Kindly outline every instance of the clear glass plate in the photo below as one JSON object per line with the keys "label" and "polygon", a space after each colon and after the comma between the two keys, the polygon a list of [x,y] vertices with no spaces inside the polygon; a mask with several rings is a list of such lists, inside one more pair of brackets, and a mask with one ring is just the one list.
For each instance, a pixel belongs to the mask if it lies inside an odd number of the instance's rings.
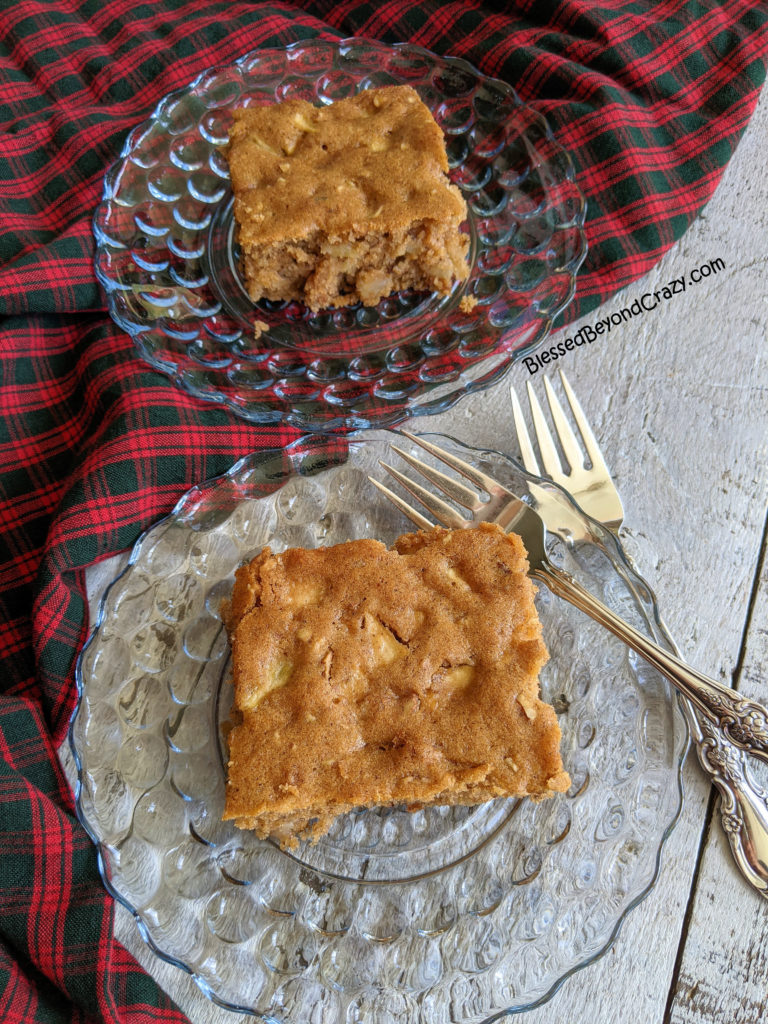
{"label": "clear glass plate", "polygon": [[[78,768],[77,812],[97,845],[106,887],[133,912],[144,937],[158,955],[189,970],[203,991],[222,1005],[286,1024],[333,1021],[349,1024],[480,1022],[548,999],[565,977],[606,951],[626,914],[652,887],[659,869],[661,848],[681,809],[680,769],[686,741],[684,722],[664,680],[583,615],[539,587],[537,602],[551,659],[542,676],[543,693],[555,706],[563,730],[563,760],[574,782],[566,796],[541,803],[504,799],[473,808],[431,808],[411,814],[399,808],[348,814],[322,839],[289,855],[221,820],[225,783],[223,736],[230,694],[227,643],[218,608],[232,586],[234,569],[262,547],[315,546],[371,535],[388,542],[411,527],[369,482],[393,436],[377,431],[346,444],[316,436],[241,460],[227,474],[188,492],[170,515],[138,540],[127,567],[107,589],[96,626],[78,664],[79,701],[69,732]],[[551,540],[551,556],[640,629],[658,636],[653,599],[612,536],[593,523],[593,542],[573,547]],[[499,453],[469,449],[447,438],[436,439],[522,494],[529,478],[513,460]]]}
{"label": "clear glass plate", "polygon": [[[573,297],[576,274],[586,252],[584,199],[575,182],[571,158],[557,143],[542,116],[519,101],[510,85],[487,77],[459,58],[439,57],[411,44],[390,45],[354,39],[301,41],[284,49],[252,51],[230,66],[207,70],[188,86],[164,98],[150,118],[129,135],[119,161],[106,174],[102,201],[94,217],[96,275],[105,287],[111,316],[133,337],[138,351],[149,363],[198,397],[223,404],[247,420],[260,423],[286,421],[308,431],[391,425],[411,415],[443,411],[462,396],[496,383],[511,364],[544,340],[555,318]],[[224,154],[233,108],[297,98],[327,104],[370,87],[407,82],[417,90],[445,133],[452,178],[466,197],[469,213],[471,275],[446,297],[407,292],[382,300],[376,308],[354,307],[313,314],[297,303],[250,303],[239,269],[228,167]],[[470,314],[458,308],[464,294],[478,300]],[[255,321],[269,324],[266,332],[254,340]]]}

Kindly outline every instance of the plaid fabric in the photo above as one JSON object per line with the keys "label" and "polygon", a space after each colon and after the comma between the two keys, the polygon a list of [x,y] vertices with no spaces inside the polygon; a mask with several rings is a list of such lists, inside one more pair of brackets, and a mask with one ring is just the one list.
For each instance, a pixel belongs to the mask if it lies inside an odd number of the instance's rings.
{"label": "plaid fabric", "polygon": [[102,0],[19,0],[0,6],[0,371],[0,600],[2,604],[0,720],[0,1017],[7,1024],[32,1021],[182,1021],[182,1015],[112,938],[112,907],[101,886],[94,849],[73,815],[72,799],[54,753],[64,737],[75,698],[72,667],[87,630],[82,571],[89,563],[128,546],[149,523],[169,510],[187,486],[227,469],[238,456],[267,446],[284,446],[295,435],[281,426],[253,427],[185,396],[135,357],[129,340],[108,319],[92,270],[91,214],[98,201],[104,169],[114,161],[129,129],[147,116],[159,99],[209,66],[229,62],[253,47],[283,45],[312,35],[360,35],[389,41],[410,40],[441,53],[453,53],[514,84],[522,97],[546,113],[562,144],[572,153],[588,203],[589,255],[569,319],[585,312],[648,270],[684,231],[711,196],[753,110],[766,68],[768,9],[749,0],[528,0],[519,4],[398,0],[292,3]]}

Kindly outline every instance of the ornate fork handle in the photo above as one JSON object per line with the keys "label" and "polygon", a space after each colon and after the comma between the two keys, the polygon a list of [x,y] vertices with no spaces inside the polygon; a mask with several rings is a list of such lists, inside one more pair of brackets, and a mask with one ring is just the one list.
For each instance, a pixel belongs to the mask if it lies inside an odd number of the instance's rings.
{"label": "ornate fork handle", "polygon": [[[768,720],[765,709],[759,704],[727,689],[725,694],[702,688],[702,708],[714,721],[719,723],[724,733],[736,745],[747,752],[768,761]],[[706,683],[713,684],[705,677],[699,677]]]}
{"label": "ornate fork handle", "polygon": [[734,858],[743,874],[763,896],[768,896],[768,806],[766,802],[768,794],[748,777],[748,768],[740,754],[717,726],[703,715],[690,714],[688,718],[700,764],[721,795],[720,815],[722,826],[728,839]]}
{"label": "ornate fork handle", "polygon": [[[764,897],[768,897],[768,793],[750,776],[746,751],[737,747],[719,726],[687,699],[682,699],[681,706],[690,730],[694,749],[701,767],[721,796],[719,811],[722,827],[727,838],[735,861],[747,881]],[[675,656],[679,656],[676,646],[663,621],[658,622],[668,647]],[[631,576],[622,574],[628,586],[641,601]]]}
{"label": "ornate fork handle", "polygon": [[569,574],[548,562],[542,562],[531,567],[531,575],[540,579],[556,594],[587,614],[610,631],[669,679],[675,687],[720,728],[737,747],[768,763],[768,714],[764,707],[698,672],[660,647],[610,610],[586,590]]}

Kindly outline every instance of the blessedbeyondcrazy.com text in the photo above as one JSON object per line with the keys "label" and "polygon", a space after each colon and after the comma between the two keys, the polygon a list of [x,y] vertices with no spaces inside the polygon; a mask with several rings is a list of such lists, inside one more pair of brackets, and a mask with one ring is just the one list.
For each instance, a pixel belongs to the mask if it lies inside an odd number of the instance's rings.
{"label": "blessedbeyondcrazy.com text", "polygon": [[531,374],[565,356],[568,352],[585,345],[592,344],[595,340],[639,316],[652,311],[679,294],[684,294],[688,285],[695,285],[725,269],[725,262],[720,258],[716,258],[696,268],[687,275],[672,280],[658,289],[644,293],[622,309],[607,315],[595,321],[590,325],[584,325],[571,336],[565,338],[549,348],[542,351],[523,358],[522,362]]}

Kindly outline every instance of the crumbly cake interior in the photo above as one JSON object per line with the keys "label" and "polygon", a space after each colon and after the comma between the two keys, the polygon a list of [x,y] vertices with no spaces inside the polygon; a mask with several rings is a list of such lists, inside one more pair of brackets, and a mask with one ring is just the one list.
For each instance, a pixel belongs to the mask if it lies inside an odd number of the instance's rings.
{"label": "crumbly cake interior", "polygon": [[401,536],[392,549],[368,538],[317,550],[293,549],[274,555],[267,549],[238,571],[232,598],[224,613],[232,645],[235,723],[229,735],[230,761],[224,817],[262,837],[275,836],[284,844],[325,833],[339,814],[359,806],[479,803],[499,796],[547,797],[570,786],[559,752],[560,732],[553,709],[539,698],[538,673],[547,660],[522,541],[493,525],[469,530],[423,532]]}
{"label": "crumbly cake interior", "polygon": [[447,180],[448,163],[442,134],[428,109],[410,86],[392,86],[367,91],[321,108],[299,99],[271,106],[252,106],[235,111],[227,150],[245,281],[251,300],[299,300],[314,310],[357,303],[373,305],[392,292],[408,288],[448,293],[454,281],[466,278],[468,237],[459,229],[468,214],[460,191]]}

